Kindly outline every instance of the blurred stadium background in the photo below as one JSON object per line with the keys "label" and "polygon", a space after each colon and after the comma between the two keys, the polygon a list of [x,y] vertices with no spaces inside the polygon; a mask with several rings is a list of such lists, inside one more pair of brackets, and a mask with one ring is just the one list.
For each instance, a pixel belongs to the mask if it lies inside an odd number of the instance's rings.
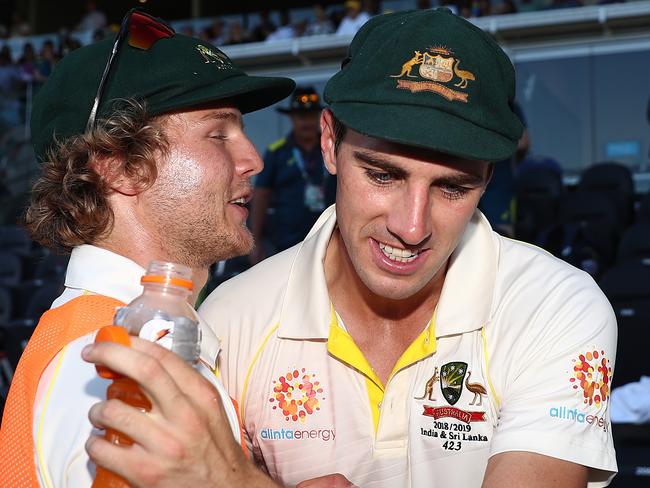
{"label": "blurred stadium background", "polygon": [[[637,423],[614,424],[620,472],[612,486],[650,486],[650,382],[638,383],[643,376],[650,376],[650,244],[650,1],[613,2],[588,0],[389,0],[362,2],[369,16],[389,11],[446,6],[492,34],[511,57],[518,75],[517,100],[526,120],[530,139],[529,151],[517,170],[511,188],[513,200],[508,231],[516,238],[532,242],[592,274],[612,302],[619,321],[619,345],[613,387],[636,383],[636,389],[629,389],[623,398],[637,413]],[[353,34],[335,32],[346,12],[343,1],[310,2],[297,0],[274,2],[241,0],[237,2],[136,0],[50,2],[43,0],[0,0],[0,391],[4,399],[17,359],[37,320],[62,288],[67,257],[52,255],[31,241],[18,224],[28,200],[29,186],[39,172],[30,143],[29,119],[33,97],[60,58],[73,49],[115,33],[126,10],[137,5],[167,20],[178,32],[191,33],[221,47],[234,61],[251,73],[293,77],[299,84],[315,86],[320,93],[329,77],[337,71]],[[245,117],[247,131],[260,152],[291,129],[289,121],[271,108]],[[246,267],[245,259],[216,265],[209,284],[211,288]]]}

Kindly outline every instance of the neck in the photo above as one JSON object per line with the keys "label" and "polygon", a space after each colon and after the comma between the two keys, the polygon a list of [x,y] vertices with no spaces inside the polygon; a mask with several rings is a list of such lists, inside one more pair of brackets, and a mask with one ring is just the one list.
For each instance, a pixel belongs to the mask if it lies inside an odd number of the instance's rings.
{"label": "neck", "polygon": [[[111,232],[106,236],[93,243],[95,245],[124,256],[146,269],[152,260],[174,262],[180,264],[189,265],[171,254],[163,243],[163,237],[142,224],[140,220],[124,206],[114,207],[114,222]],[[193,292],[188,301],[193,305],[207,281],[209,271],[207,267],[190,266],[192,270]]]}
{"label": "neck", "polygon": [[327,285],[331,300],[335,308],[347,323],[346,315],[350,319],[370,324],[389,327],[397,325],[401,327],[411,327],[419,332],[426,323],[430,320],[437,305],[444,280],[446,268],[436,275],[428,285],[411,297],[397,300],[380,296],[371,291],[358,276],[350,259],[338,229],[333,234],[327,249],[324,265]]}

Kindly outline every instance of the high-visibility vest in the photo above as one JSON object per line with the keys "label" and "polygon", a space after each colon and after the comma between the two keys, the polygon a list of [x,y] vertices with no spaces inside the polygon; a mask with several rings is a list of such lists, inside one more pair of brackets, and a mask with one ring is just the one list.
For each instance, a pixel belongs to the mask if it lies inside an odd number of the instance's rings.
{"label": "high-visibility vest", "polygon": [[103,326],[111,324],[117,307],[124,306],[123,302],[101,295],[82,295],[44,313],[39,322],[21,357],[11,384],[3,416],[0,432],[0,486],[15,488],[30,488],[39,486],[35,462],[35,454],[33,437],[33,410],[36,393],[41,376],[52,359],[69,343]]}

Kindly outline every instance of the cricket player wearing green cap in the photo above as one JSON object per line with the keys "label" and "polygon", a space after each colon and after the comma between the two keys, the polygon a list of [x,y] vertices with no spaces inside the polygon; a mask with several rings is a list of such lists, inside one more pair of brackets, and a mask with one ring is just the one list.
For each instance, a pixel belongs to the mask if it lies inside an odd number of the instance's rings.
{"label": "cricket player wearing green cap", "polygon": [[[26,221],[35,239],[47,247],[71,253],[64,291],[42,318],[18,365],[7,401],[0,436],[0,486],[90,487],[96,469],[83,448],[93,428],[87,416],[91,405],[105,397],[108,381],[98,376],[93,365],[81,360],[80,349],[93,342],[96,329],[111,323],[116,307],[129,302],[142,293],[140,279],[151,260],[172,261],[192,268],[197,293],[206,281],[208,267],[215,261],[251,252],[252,237],[245,224],[248,211],[243,206],[251,198],[250,178],[262,169],[262,161],[243,131],[242,114],[276,103],[291,93],[295,83],[289,79],[252,77],[239,70],[218,48],[176,33],[160,20],[137,10],[128,13],[117,37],[76,50],[63,59],[35,98],[31,126],[36,155],[42,164],[42,175],[36,183]],[[241,437],[235,408],[212,372],[219,349],[218,339],[204,326],[201,347],[201,367],[213,381],[225,410],[222,432],[230,442],[221,444],[231,449]],[[258,472],[236,449],[231,464]],[[183,403],[176,399],[176,413],[182,418]]]}
{"label": "cricket player wearing green cap", "polygon": [[[523,126],[513,111],[515,72],[507,56],[486,33],[444,9],[378,15],[363,26],[354,39],[340,71],[327,84],[323,98],[330,104],[321,117],[321,144],[326,168],[338,178],[336,205],[325,211],[302,243],[263,262],[216,289],[199,311],[223,342],[218,367],[226,388],[238,401],[247,444],[256,462],[284,486],[336,471],[359,487],[605,487],[617,469],[609,419],[609,391],[616,347],[616,320],[609,304],[591,277],[537,248],[497,235],[476,207],[492,173],[492,162],[508,158],[515,151]],[[92,351],[91,361],[116,361],[107,348]],[[145,384],[155,384],[155,378],[140,375]],[[94,418],[97,423],[112,417],[101,413]]]}

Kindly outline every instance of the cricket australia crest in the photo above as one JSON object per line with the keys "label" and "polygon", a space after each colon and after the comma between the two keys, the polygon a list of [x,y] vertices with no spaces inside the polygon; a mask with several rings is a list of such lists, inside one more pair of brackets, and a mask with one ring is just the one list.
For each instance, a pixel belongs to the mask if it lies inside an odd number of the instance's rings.
{"label": "cricket australia crest", "polygon": [[[468,88],[470,81],[476,81],[476,76],[472,72],[460,68],[461,60],[455,57],[452,51],[445,47],[440,46],[428,47],[428,52],[413,51],[413,56],[403,63],[399,74],[389,75],[394,78],[420,78],[420,80],[412,80],[398,79],[396,88],[408,90],[414,93],[425,91],[433,92],[451,101],[468,102],[469,93],[461,90]],[[419,76],[413,74],[415,66],[417,70]],[[454,88],[447,86],[451,81]]]}
{"label": "cricket australia crest", "polygon": [[451,81],[453,77],[453,71],[454,59],[453,57],[445,58],[439,55],[433,56],[427,53],[424,53],[421,64],[419,68],[419,74],[423,77],[431,80],[445,83]]}
{"label": "cricket australia crest", "polygon": [[443,365],[440,370],[440,384],[442,393],[446,401],[452,406],[456,404],[460,398],[462,393],[464,376],[467,372],[467,363],[463,362],[450,362]]}

